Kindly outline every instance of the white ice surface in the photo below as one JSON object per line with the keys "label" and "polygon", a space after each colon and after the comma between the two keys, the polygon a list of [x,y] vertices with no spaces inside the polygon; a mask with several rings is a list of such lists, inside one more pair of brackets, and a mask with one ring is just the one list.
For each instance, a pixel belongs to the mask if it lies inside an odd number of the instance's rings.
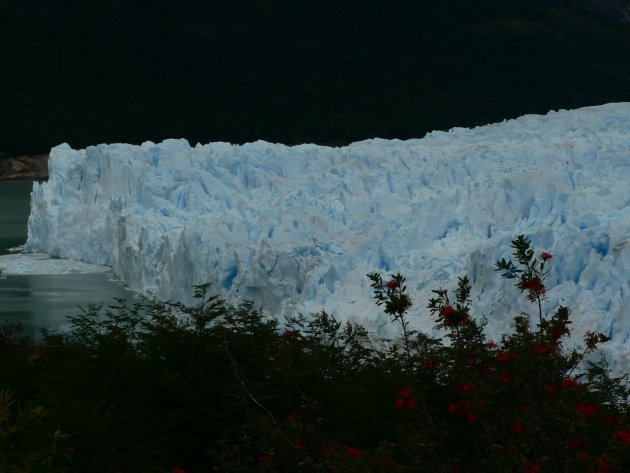
{"label": "white ice surface", "polygon": [[456,277],[468,274],[472,282],[474,313],[488,317],[488,331],[496,341],[508,328],[513,316],[524,310],[534,314],[534,307],[493,269],[496,260],[510,255],[509,243],[517,234],[526,234],[538,250],[554,254],[547,282],[549,289],[546,312],[562,304],[572,308],[576,338],[589,329],[613,335],[609,350],[623,367],[630,367],[630,243],[630,102],[518,118],[489,126],[430,133],[422,139],[404,141],[373,139],[338,148],[304,145],[290,147],[260,141],[239,146],[224,143],[190,146],[186,140],[169,140],[159,143],[97,145],[75,151],[65,144],[51,149],[49,182],[34,184],[27,249],[110,267],[130,289],[153,293],[161,299],[191,302],[192,285],[212,281],[228,300],[251,299],[273,314],[310,313],[324,309],[343,320],[357,321],[379,336],[391,336],[397,329],[372,301],[367,272],[404,273],[415,304],[410,316],[416,327],[429,332],[435,323],[424,308],[433,288],[455,289]]}
{"label": "white ice surface", "polygon": [[4,276],[27,275],[58,274],[91,273],[101,273],[111,271],[111,267],[92,264],[70,259],[51,258],[45,253],[18,253],[9,255],[0,255],[0,268]]}

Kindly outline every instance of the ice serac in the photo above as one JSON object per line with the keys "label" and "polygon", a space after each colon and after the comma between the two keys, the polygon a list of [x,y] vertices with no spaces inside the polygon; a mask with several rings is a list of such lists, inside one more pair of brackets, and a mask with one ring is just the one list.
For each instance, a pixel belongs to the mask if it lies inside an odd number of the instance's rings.
{"label": "ice serac", "polygon": [[336,149],[308,144],[290,147],[260,141],[239,146],[219,142],[191,147],[186,140],[169,140],[159,143],[97,145],[77,151],[64,144],[51,150],[49,182],[34,185],[27,246],[31,250],[108,266],[133,290],[153,292],[159,299],[191,302],[192,285],[210,281],[229,299],[250,299],[272,313],[312,313],[324,309],[341,319],[360,322],[379,335],[390,336],[396,328],[372,302],[367,272],[404,273],[416,302],[411,317],[418,328],[430,331],[434,323],[424,308],[432,288],[454,288],[457,276],[468,274],[472,280],[474,313],[486,316],[495,339],[507,330],[513,315],[534,309],[512,284],[493,271],[496,259],[510,256],[510,240],[524,233],[536,247],[554,254],[548,279],[549,290],[546,311],[564,303],[574,311],[576,337],[590,329],[612,334],[615,359],[630,367],[630,316],[630,102],[524,117],[473,129],[458,128],[407,141],[372,139]]}

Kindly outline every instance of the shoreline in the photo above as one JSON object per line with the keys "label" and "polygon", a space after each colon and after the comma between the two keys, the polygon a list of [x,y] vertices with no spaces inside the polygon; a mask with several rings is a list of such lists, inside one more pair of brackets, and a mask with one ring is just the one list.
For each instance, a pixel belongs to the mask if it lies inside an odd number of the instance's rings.
{"label": "shoreline", "polygon": [[49,176],[48,169],[48,161],[49,155],[32,155],[28,156],[23,156],[11,157],[0,159],[0,180],[11,181],[24,180],[39,181],[43,181],[47,180]]}

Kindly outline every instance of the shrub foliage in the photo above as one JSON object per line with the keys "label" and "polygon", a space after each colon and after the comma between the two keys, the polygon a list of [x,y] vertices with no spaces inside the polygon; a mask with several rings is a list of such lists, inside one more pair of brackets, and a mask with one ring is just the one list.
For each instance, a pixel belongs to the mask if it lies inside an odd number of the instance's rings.
{"label": "shrub foliage", "polygon": [[629,392],[625,377],[613,378],[605,362],[585,363],[585,356],[608,338],[602,334],[585,333],[583,350],[563,346],[570,334],[570,311],[564,306],[547,316],[541,306],[546,294],[545,277],[553,256],[545,252],[536,257],[527,238],[520,236],[512,241],[515,262],[502,260],[495,266],[502,276],[516,280],[516,287],[535,305],[535,324],[525,315],[515,316],[512,332],[495,341],[486,339],[484,320],[473,317],[470,306],[471,285],[466,277],[460,278],[453,298],[447,289],[437,289],[426,307],[445,337],[436,339],[410,329],[408,312],[413,303],[400,273],[386,280],[376,273],[369,274],[376,303],[401,326],[401,339],[377,350],[363,327],[339,322],[324,312],[307,317],[287,317],[282,324],[276,319],[262,316],[249,301],[233,307],[210,293],[210,285],[196,286],[196,306],[150,302],[126,306],[122,300],[109,307],[91,305],[72,318],[71,332],[43,331],[43,341],[35,343],[19,335],[19,326],[5,326],[0,332],[0,471],[5,472],[250,472],[434,472],[602,473],[630,471],[630,424],[627,417]]}

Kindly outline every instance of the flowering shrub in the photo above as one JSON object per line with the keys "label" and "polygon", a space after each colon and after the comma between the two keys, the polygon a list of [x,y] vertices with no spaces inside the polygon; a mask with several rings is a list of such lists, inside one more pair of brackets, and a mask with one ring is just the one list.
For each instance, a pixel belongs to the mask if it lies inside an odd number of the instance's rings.
{"label": "flowering shrub", "polygon": [[417,403],[412,394],[411,389],[403,389],[395,400],[396,407],[409,409],[413,409],[416,407]]}
{"label": "flowering shrub", "polygon": [[[427,307],[450,342],[448,346],[410,329],[407,315],[412,303],[406,292],[405,278],[398,273],[386,281],[377,273],[369,273],[376,302],[402,329],[403,351],[396,348],[373,359],[371,391],[380,392],[396,378],[399,389],[391,394],[391,401],[372,405],[370,419],[382,419],[377,413],[387,412],[385,425],[398,424],[396,431],[385,429],[378,440],[367,440],[358,424],[342,438],[326,425],[326,404],[333,402],[325,397],[318,398],[322,404],[304,410],[320,423],[303,423],[298,431],[283,430],[266,449],[275,453],[266,458],[280,458],[284,437],[298,436],[304,447],[292,464],[266,462],[264,471],[399,471],[565,473],[626,471],[630,466],[630,430],[626,419],[628,392],[623,379],[611,378],[604,364],[593,364],[584,372],[579,372],[585,354],[607,340],[603,334],[586,333],[583,351],[565,350],[563,345],[570,333],[570,315],[567,307],[560,307],[548,317],[542,312],[542,304],[547,292],[545,280],[553,255],[543,251],[537,259],[528,239],[521,235],[512,241],[516,264],[509,260],[498,261],[496,269],[505,277],[518,279],[516,286],[536,307],[538,323],[533,329],[528,315],[515,316],[514,332],[503,337],[500,343],[486,340],[483,320],[478,321],[471,315],[469,279],[459,278],[454,300],[446,289],[436,289]],[[269,438],[270,433],[254,422],[248,432]],[[347,386],[348,380],[339,380],[340,386]]]}
{"label": "flowering shrub", "polygon": [[[15,432],[4,427],[5,438],[46,440],[42,442],[15,441],[9,448],[12,463],[0,464],[6,471],[199,472],[314,472],[567,473],[602,473],[630,471],[630,423],[628,419],[628,391],[624,378],[613,378],[604,362],[586,364],[584,358],[608,339],[604,334],[586,332],[581,350],[565,348],[571,325],[569,308],[559,307],[551,314],[543,313],[541,303],[549,292],[546,284],[547,266],[555,260],[549,252],[534,253],[527,238],[519,236],[512,243],[514,261],[499,260],[496,267],[535,305],[537,323],[524,314],[514,316],[513,332],[489,341],[484,332],[485,320],[474,317],[470,305],[471,286],[467,277],[459,278],[454,296],[443,288],[435,289],[426,307],[448,344],[411,329],[408,316],[413,303],[401,274],[384,279],[377,273],[369,274],[376,302],[401,327],[401,339],[384,350],[375,348],[363,327],[338,322],[328,314],[287,317],[284,323],[264,317],[247,302],[235,308],[208,294],[209,285],[197,286],[198,305],[149,303],[128,308],[121,304],[112,307],[90,306],[82,315],[71,318],[73,329],[70,333],[45,332],[43,342],[37,345],[13,336],[3,337],[0,383],[48,414],[45,425],[64,435],[54,439],[38,428],[40,418],[28,418],[32,426]],[[19,458],[47,459],[52,447],[56,463],[19,464]]]}

